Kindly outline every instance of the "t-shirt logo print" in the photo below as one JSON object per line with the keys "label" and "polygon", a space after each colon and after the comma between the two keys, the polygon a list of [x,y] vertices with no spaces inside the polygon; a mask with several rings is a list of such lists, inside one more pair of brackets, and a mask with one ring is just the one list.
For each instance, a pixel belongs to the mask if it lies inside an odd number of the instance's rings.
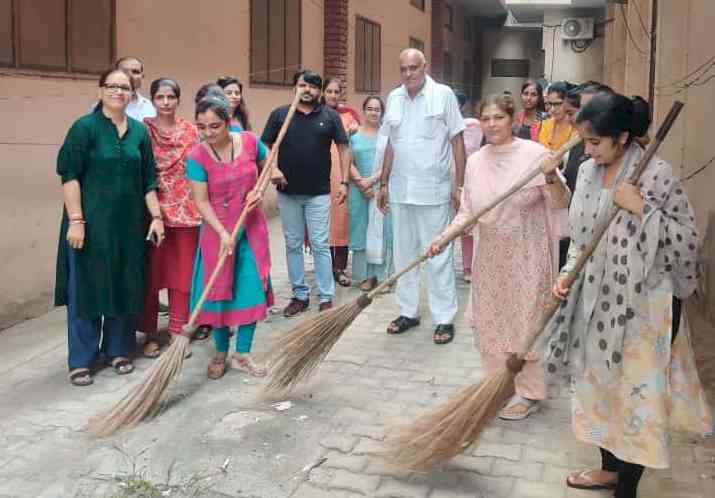
{"label": "t-shirt logo print", "polygon": [[319,122],[319,124],[322,128],[324,125],[324,123],[323,122]]}

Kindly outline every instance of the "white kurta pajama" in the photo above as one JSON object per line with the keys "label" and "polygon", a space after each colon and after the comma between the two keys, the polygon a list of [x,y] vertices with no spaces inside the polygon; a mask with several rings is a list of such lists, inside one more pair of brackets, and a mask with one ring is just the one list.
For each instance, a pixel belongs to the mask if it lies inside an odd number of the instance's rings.
{"label": "white kurta pajama", "polygon": [[[414,99],[410,98],[404,85],[392,91],[388,98],[381,134],[387,136],[394,152],[388,190],[390,207],[393,214],[395,266],[398,270],[405,267],[424,252],[433,239],[447,227],[452,216],[451,196],[453,185],[451,139],[464,130],[464,124],[455,95],[449,87],[437,83],[428,76],[423,87]],[[428,281],[428,300],[432,319],[435,324],[452,324],[457,311],[457,304],[453,250],[451,243],[448,249],[428,261],[426,265]],[[401,278],[397,284],[396,295],[401,315],[412,318],[417,317],[420,297],[420,276],[416,269]]]}

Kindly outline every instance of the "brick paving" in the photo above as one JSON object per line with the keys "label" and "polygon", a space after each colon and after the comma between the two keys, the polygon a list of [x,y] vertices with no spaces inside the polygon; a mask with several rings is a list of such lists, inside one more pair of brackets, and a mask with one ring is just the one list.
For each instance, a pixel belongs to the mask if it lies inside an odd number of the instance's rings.
{"label": "brick paving", "polygon": [[[384,331],[388,321],[398,315],[393,294],[379,297],[345,333],[312,380],[284,398],[265,398],[262,393],[263,382],[230,371],[221,381],[206,381],[205,368],[211,353],[211,343],[195,344],[193,357],[186,362],[182,379],[173,389],[167,410],[158,418],[103,441],[92,440],[82,431],[89,415],[109,406],[142,378],[150,360],[137,359],[137,373],[119,378],[107,369],[100,371],[92,388],[73,388],[66,383],[63,309],[5,332],[0,339],[24,344],[26,361],[1,351],[0,389],[0,497],[62,497],[111,496],[117,485],[113,478],[134,472],[153,482],[184,482],[199,474],[208,475],[206,490],[195,496],[238,497],[346,498],[369,497],[392,498],[558,498],[605,497],[609,494],[568,490],[563,483],[568,472],[599,464],[597,450],[575,441],[570,430],[568,396],[557,391],[538,414],[523,422],[494,421],[477,444],[444,467],[425,474],[395,471],[382,457],[385,435],[397,425],[408,422],[482,376],[481,362],[464,318],[460,314],[454,343],[441,347],[431,342],[432,325],[426,314],[420,327],[400,336],[388,336]],[[646,471],[639,496],[651,498],[710,498],[715,495],[715,441],[676,435],[673,468],[665,471]],[[290,297],[278,224],[272,221],[274,279],[279,305]],[[259,325],[255,345],[259,353],[298,322],[273,315],[268,323]],[[339,289],[338,300],[342,303],[359,295],[356,290]],[[290,400],[292,408],[278,412],[271,403]],[[460,310],[464,309],[468,288],[459,284]],[[32,336],[41,332],[42,344],[33,344]],[[181,490],[165,496],[183,496]]]}

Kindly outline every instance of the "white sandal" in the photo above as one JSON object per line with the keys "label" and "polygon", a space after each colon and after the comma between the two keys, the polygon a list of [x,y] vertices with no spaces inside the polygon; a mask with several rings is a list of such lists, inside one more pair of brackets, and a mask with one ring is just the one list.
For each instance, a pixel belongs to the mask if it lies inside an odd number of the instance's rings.
{"label": "white sandal", "polygon": [[[523,420],[529,417],[532,413],[536,413],[539,409],[539,402],[535,400],[531,400],[518,395],[514,395],[504,408],[503,408],[499,414],[499,419],[514,421]],[[523,412],[515,413],[512,409],[520,405],[524,405],[528,408]]]}

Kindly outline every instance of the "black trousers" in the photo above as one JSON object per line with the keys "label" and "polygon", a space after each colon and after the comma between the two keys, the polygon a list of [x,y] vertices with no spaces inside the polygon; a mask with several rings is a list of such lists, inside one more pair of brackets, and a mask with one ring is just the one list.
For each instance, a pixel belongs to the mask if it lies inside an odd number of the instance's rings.
{"label": "black trousers", "polygon": [[[626,462],[619,459],[611,453],[603,448],[599,448],[602,456],[602,470],[612,472],[618,472],[618,481],[614,496],[616,498],[637,498],[637,487],[645,468],[642,465]],[[673,297],[672,308],[672,341],[674,341],[679,331],[679,327],[681,318],[681,308],[682,304],[679,298]]]}

